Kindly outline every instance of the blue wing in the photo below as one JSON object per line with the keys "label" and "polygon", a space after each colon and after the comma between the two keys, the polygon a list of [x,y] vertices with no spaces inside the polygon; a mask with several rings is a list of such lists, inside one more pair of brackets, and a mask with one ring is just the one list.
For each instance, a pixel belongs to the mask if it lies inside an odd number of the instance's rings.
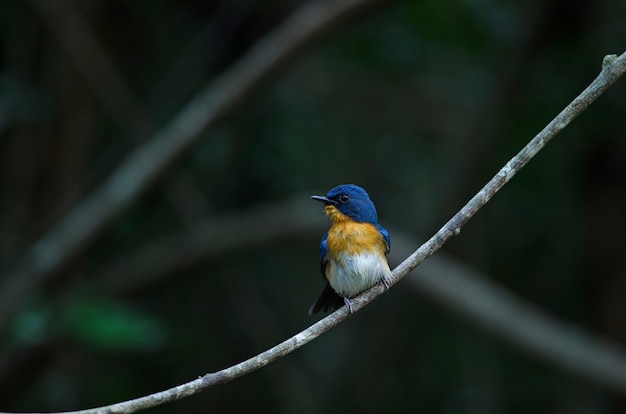
{"label": "blue wing", "polygon": [[376,224],[376,227],[377,229],[383,237],[386,243],[387,247],[385,253],[385,254],[389,253],[391,244],[389,234],[387,230],[378,224]]}
{"label": "blue wing", "polygon": [[325,272],[328,261],[326,257],[327,251],[327,237],[328,233],[325,233],[322,238],[320,244],[319,249],[320,265],[320,269],[323,276],[325,280],[326,278]]}

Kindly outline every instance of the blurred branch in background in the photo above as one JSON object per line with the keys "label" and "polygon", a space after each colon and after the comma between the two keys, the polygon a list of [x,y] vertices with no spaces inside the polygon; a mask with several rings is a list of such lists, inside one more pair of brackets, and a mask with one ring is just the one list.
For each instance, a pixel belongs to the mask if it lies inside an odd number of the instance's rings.
{"label": "blurred branch in background", "polygon": [[303,51],[316,39],[325,34],[338,23],[376,1],[370,0],[345,0],[329,2],[311,2],[294,11],[279,27],[262,39],[229,69],[192,99],[172,121],[131,154],[103,184],[77,206],[52,230],[32,246],[15,269],[4,278],[0,287],[0,326],[4,325],[15,312],[24,298],[45,281],[70,264],[93,243],[99,234],[169,170],[215,121],[223,117],[267,80],[269,76],[286,65],[299,53]]}
{"label": "blurred branch in background", "polygon": [[[478,327],[503,339],[518,350],[540,359],[557,368],[575,374],[583,379],[600,384],[626,395],[626,350],[616,343],[589,336],[578,326],[560,322],[507,290],[489,282],[487,278],[451,257],[444,257],[440,254],[424,262],[418,269],[419,274],[408,278],[412,288],[426,295],[444,307],[469,320]],[[403,243],[398,247],[405,252],[407,246]]]}
{"label": "blurred branch in background", "polygon": [[253,245],[265,244],[275,239],[297,236],[316,230],[322,230],[326,224],[325,219],[309,201],[309,195],[302,194],[285,201],[255,206],[245,210],[217,216],[198,221],[195,226],[182,233],[157,240],[130,252],[116,262],[104,267],[99,278],[99,282],[104,290],[116,295],[132,294],[162,280],[173,276],[205,259],[218,256],[228,251]]}
{"label": "blurred branch in background", "polygon": [[[41,19],[45,22],[101,105],[118,126],[123,136],[133,143],[138,143],[146,134],[154,132],[156,124],[151,113],[140,103],[113,60],[88,23],[71,2],[31,0],[31,5]],[[190,175],[180,169],[175,171],[173,177],[165,183],[164,190],[170,204],[178,214],[179,219],[186,225],[191,225],[200,212],[194,211],[188,206],[201,206],[207,208],[198,186]],[[173,69],[177,69],[190,59],[188,55],[183,55]],[[170,77],[187,78],[178,71],[174,70]],[[157,96],[161,100],[170,100],[171,96]],[[206,42],[206,36],[201,33],[199,39]]]}

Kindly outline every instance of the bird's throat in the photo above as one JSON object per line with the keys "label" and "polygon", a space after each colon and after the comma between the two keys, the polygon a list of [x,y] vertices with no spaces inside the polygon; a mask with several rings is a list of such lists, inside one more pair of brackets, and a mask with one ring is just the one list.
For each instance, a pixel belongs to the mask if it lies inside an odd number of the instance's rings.
{"label": "bird's throat", "polygon": [[338,223],[345,222],[351,220],[349,217],[339,211],[335,206],[331,205],[327,205],[324,209],[325,214],[329,217],[332,223]]}

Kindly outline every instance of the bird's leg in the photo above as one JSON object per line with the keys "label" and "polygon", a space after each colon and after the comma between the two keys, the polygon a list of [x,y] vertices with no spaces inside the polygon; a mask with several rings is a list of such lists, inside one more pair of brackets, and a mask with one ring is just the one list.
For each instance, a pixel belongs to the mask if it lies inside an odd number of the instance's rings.
{"label": "bird's leg", "polygon": [[349,314],[352,314],[353,312],[352,304],[351,303],[349,298],[344,296],[343,299],[345,305],[347,306]]}

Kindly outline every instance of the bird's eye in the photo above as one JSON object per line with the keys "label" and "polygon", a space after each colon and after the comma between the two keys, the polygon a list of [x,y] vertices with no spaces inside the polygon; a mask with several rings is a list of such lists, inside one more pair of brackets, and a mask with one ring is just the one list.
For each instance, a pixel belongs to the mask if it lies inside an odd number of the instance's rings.
{"label": "bird's eye", "polygon": [[347,194],[342,194],[339,196],[339,200],[344,203],[349,201],[350,200],[350,196]]}

